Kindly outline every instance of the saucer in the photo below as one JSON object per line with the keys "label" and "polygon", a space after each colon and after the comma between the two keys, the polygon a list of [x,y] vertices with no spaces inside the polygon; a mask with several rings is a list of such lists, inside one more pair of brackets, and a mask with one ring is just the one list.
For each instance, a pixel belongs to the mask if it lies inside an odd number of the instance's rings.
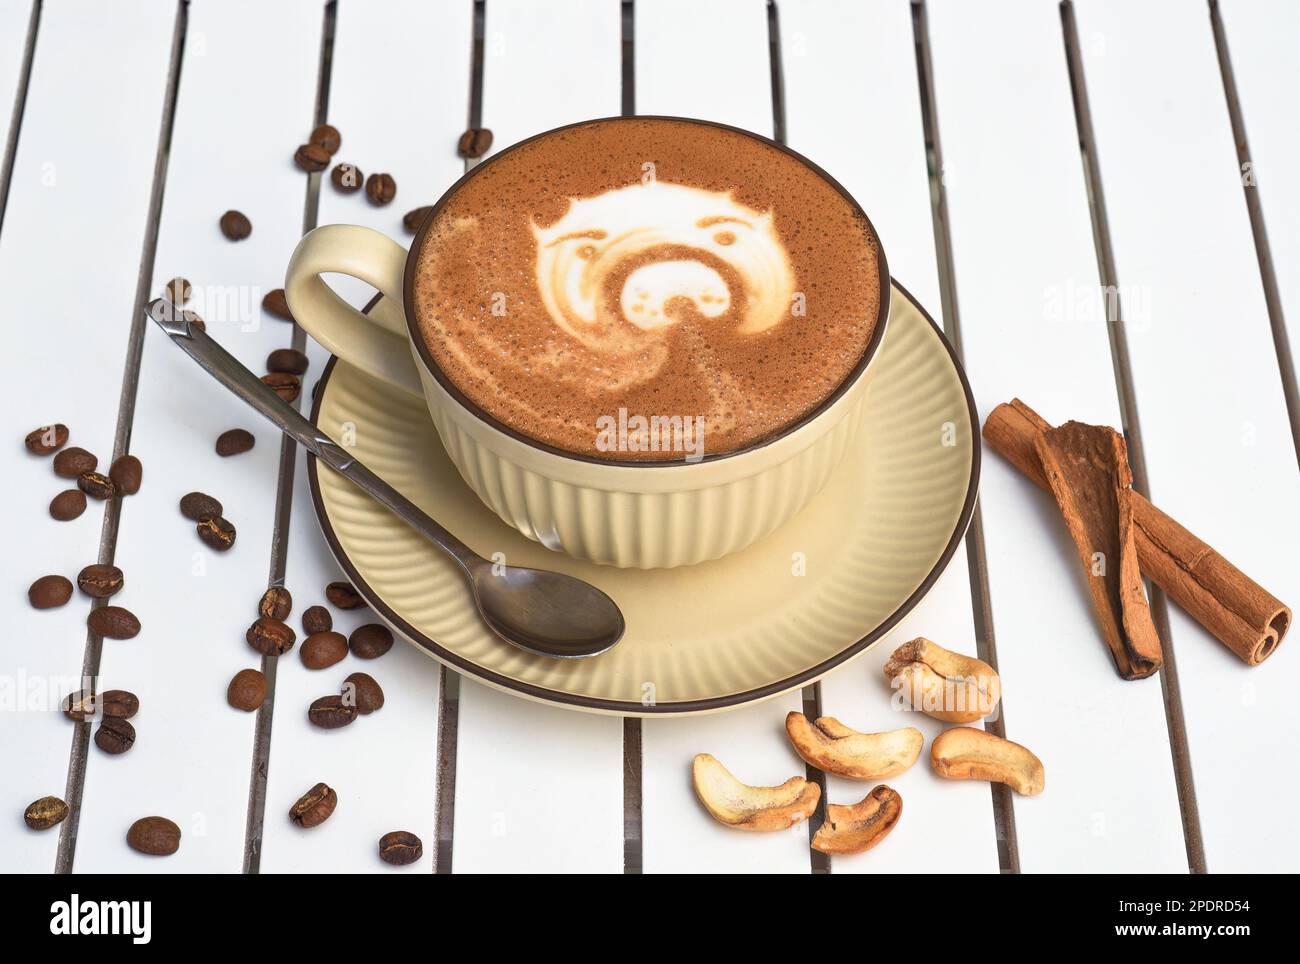
{"label": "saucer", "polygon": [[[614,650],[589,660],[556,660],[527,654],[500,641],[479,620],[468,586],[456,564],[341,476],[308,455],[309,484],[322,532],[342,568],[379,617],[414,645],[460,672],[513,694],[572,709],[632,716],[714,712],[762,700],[804,686],[863,653],[926,596],[959,546],[975,505],[980,460],[978,415],[965,376],[943,333],[910,294],[894,282],[888,329],[868,392],[859,438],[822,492],[801,513],[744,551],[699,565],[668,570],[620,569],[583,562],[536,544],[501,521],[465,484],[443,450],[424,403],[333,358],[317,385],[312,417],[317,426],[350,448],[368,466],[486,558],[501,552],[506,563],[561,571],[584,579],[611,595],[625,614],[628,632]],[[400,322],[399,308],[381,298],[370,309]]]}

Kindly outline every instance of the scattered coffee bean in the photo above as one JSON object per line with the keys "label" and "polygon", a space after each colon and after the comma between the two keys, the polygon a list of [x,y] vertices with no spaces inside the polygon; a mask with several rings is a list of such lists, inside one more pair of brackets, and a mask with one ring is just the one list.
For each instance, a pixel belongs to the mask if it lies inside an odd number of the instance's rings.
{"label": "scattered coffee bean", "polygon": [[31,829],[40,831],[47,830],[59,824],[68,816],[69,810],[68,804],[58,797],[46,796],[31,803],[24,812],[24,820],[27,826]]}
{"label": "scattered coffee bean", "polygon": [[104,638],[122,640],[133,638],[140,632],[141,626],[139,619],[131,612],[123,607],[113,606],[102,606],[91,610],[86,622],[92,631]]}
{"label": "scattered coffee bean", "polygon": [[300,651],[300,658],[306,668],[315,670],[325,668],[342,660],[348,654],[348,642],[342,634],[330,631],[313,634],[307,637]]}
{"label": "scattered coffee bean", "polygon": [[204,320],[194,312],[187,310],[182,313],[182,317],[186,319],[192,326],[200,331],[206,332],[206,324]]}
{"label": "scattered coffee bean", "polygon": [[85,722],[94,718],[97,714],[99,697],[89,690],[81,690],[68,695],[62,702],[62,710],[65,716],[76,722]]}
{"label": "scattered coffee bean", "polygon": [[260,615],[266,617],[282,621],[288,618],[292,610],[292,594],[282,586],[271,586],[264,593],[259,602],[258,609]]}
{"label": "scattered coffee bean", "polygon": [[106,716],[100,723],[94,734],[94,742],[104,752],[114,755],[118,755],[129,751],[135,743],[136,733],[133,726],[128,720],[119,718]]}
{"label": "scattered coffee bean", "polygon": [[241,241],[250,236],[252,229],[251,222],[243,213],[235,210],[229,210],[222,215],[219,223],[221,232],[230,241]]}
{"label": "scattered coffee bean", "polygon": [[413,209],[403,216],[403,224],[405,229],[412,234],[416,233],[421,225],[433,209],[433,206],[424,206]]}
{"label": "scattered coffee bean", "polygon": [[30,453],[40,456],[47,456],[53,453],[65,445],[69,437],[69,430],[67,426],[60,423],[42,426],[28,433],[25,438],[25,445]]}
{"label": "scattered coffee bean", "polygon": [[224,510],[222,504],[214,498],[202,492],[195,491],[189,493],[182,497],[179,504],[182,515],[193,521],[201,521],[205,519],[222,516]]}
{"label": "scattered coffee bean", "polygon": [[327,167],[331,158],[331,154],[319,145],[309,143],[298,146],[293,159],[299,169],[307,173],[319,173]]}
{"label": "scattered coffee bean", "polygon": [[215,446],[216,454],[222,457],[228,457],[250,451],[255,445],[255,437],[245,429],[230,429],[218,436]]}
{"label": "scattered coffee bean", "polygon": [[65,577],[60,575],[47,575],[39,578],[30,586],[28,595],[31,605],[37,609],[48,609],[60,607],[70,600],[72,593],[72,582]]}
{"label": "scattered coffee bean", "polygon": [[49,508],[50,516],[59,521],[70,521],[80,516],[85,510],[87,504],[85,494],[78,489],[69,489],[58,494],[51,501]]}
{"label": "scattered coffee bean", "polygon": [[296,641],[296,635],[291,627],[281,621],[261,615],[246,632],[246,640],[251,647],[264,655],[281,655],[293,648]]}
{"label": "scattered coffee bean", "polygon": [[492,130],[485,128],[472,128],[465,131],[460,137],[458,143],[458,153],[461,157],[469,159],[483,156],[491,147],[493,140]]}
{"label": "scattered coffee bean", "polygon": [[135,494],[139,491],[142,480],[142,464],[138,458],[128,454],[120,457],[113,462],[110,468],[109,476],[114,485],[117,494],[125,496]]}
{"label": "scattered coffee bean", "polygon": [[365,182],[365,189],[368,200],[375,206],[384,206],[391,202],[396,196],[396,182],[389,174],[383,173],[369,175]]}
{"label": "scattered coffee bean", "polygon": [[362,659],[375,659],[387,653],[393,645],[393,636],[388,627],[377,623],[360,626],[352,632],[349,641],[349,646],[354,655]]}
{"label": "scattered coffee bean", "polygon": [[98,699],[99,707],[105,717],[129,719],[135,716],[139,709],[139,700],[136,695],[126,690],[114,689],[100,694]]}
{"label": "scattered coffee bean", "polygon": [[301,380],[299,376],[284,372],[272,372],[261,376],[261,380],[286,402],[291,403],[297,399],[301,390]]}
{"label": "scattered coffee bean", "polygon": [[353,164],[339,163],[331,170],[331,182],[336,189],[345,194],[352,194],[359,190],[363,183],[363,173]]}
{"label": "scattered coffee bean", "polygon": [[298,799],[290,809],[289,818],[295,824],[305,829],[310,829],[324,822],[334,811],[337,805],[337,793],[324,783],[318,783]]}
{"label": "scattered coffee bean", "polygon": [[379,841],[379,856],[385,862],[391,865],[408,865],[422,858],[422,843],[419,837],[412,833],[405,831],[394,831],[384,835]]}
{"label": "scattered coffee bean", "polygon": [[310,607],[304,611],[302,619],[303,629],[308,635],[320,632],[329,632],[332,628],[332,618],[328,610],[321,606],[317,605]]}
{"label": "scattered coffee bean", "polygon": [[360,715],[368,715],[384,706],[384,695],[381,687],[374,678],[363,672],[351,673],[345,680],[341,692],[344,703],[354,705]]}
{"label": "scattered coffee bean", "polygon": [[267,693],[267,683],[264,673],[255,669],[245,669],[238,672],[232,679],[228,687],[227,698],[229,705],[237,709],[250,712],[258,709],[264,701]]}
{"label": "scattered coffee bean", "polygon": [[167,283],[163,290],[163,298],[175,305],[182,306],[189,301],[192,295],[192,285],[187,279],[178,276]]}
{"label": "scattered coffee bean", "polygon": [[82,448],[73,446],[65,449],[57,453],[53,460],[53,468],[56,474],[65,478],[74,479],[84,473],[93,471],[98,466],[98,460],[96,456]]}
{"label": "scattered coffee bean", "polygon": [[77,582],[82,591],[94,598],[109,598],[121,590],[124,584],[124,574],[117,566],[102,564],[93,564],[84,567],[78,575]]}
{"label": "scattered coffee bean", "polygon": [[87,495],[93,498],[104,500],[111,498],[115,495],[115,485],[109,477],[96,472],[85,472],[78,477],[77,482],[78,488]]}
{"label": "scattered coffee bean", "polygon": [[221,516],[207,518],[199,522],[195,528],[201,541],[216,551],[224,552],[233,547],[236,537],[236,530],[233,524]]}
{"label": "scattered coffee bean", "polygon": [[329,583],[326,589],[327,600],[337,608],[347,610],[359,608],[365,605],[365,600],[350,583],[341,581]]}
{"label": "scattered coffee bean", "polygon": [[268,356],[266,366],[269,372],[283,372],[301,376],[310,365],[308,358],[303,352],[290,348],[273,350]]}
{"label": "scattered coffee bean", "polygon": [[340,728],[353,722],[358,714],[355,706],[345,704],[341,696],[337,695],[329,695],[316,700],[309,706],[308,717],[310,722],[319,727],[329,729]]}
{"label": "scattered coffee bean", "polygon": [[129,846],[140,853],[152,856],[167,856],[175,853],[179,848],[181,836],[180,828],[172,820],[159,816],[148,816],[136,820],[128,830],[127,841]]}
{"label": "scattered coffee bean", "polygon": [[290,311],[284,289],[276,288],[267,292],[262,299],[262,306],[265,311],[283,320],[292,322],[294,319]]}
{"label": "scattered coffee bean", "polygon": [[336,128],[328,124],[322,124],[315,128],[309,138],[309,143],[323,149],[331,156],[336,153],[341,145],[341,134]]}

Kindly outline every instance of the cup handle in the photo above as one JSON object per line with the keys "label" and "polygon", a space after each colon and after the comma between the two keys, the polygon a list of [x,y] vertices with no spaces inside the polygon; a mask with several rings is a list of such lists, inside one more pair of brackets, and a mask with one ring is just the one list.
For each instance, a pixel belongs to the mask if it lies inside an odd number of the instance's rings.
{"label": "cup handle", "polygon": [[[331,352],[369,374],[416,396],[424,394],[412,354],[404,321],[403,288],[407,251],[387,236],[369,228],[354,225],[334,224],[317,228],[303,237],[291,257],[286,276],[285,288],[290,310],[299,325]],[[398,314],[385,317],[363,314],[338,296],[320,277],[325,273],[344,273],[371,285],[398,306]]]}

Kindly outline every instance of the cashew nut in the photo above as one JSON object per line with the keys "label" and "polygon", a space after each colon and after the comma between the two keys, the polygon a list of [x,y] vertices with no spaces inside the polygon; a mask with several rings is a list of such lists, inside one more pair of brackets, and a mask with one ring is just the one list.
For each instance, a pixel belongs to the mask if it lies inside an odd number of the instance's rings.
{"label": "cashew nut", "polygon": [[919,637],[895,649],[883,671],[893,687],[900,690],[913,708],[944,722],[967,723],[976,721],[990,714],[1000,700],[1000,680],[995,670],[988,664],[978,659],[952,652],[923,637]]}
{"label": "cashew nut", "polygon": [[981,780],[1004,783],[1020,794],[1030,796],[1040,794],[1044,789],[1045,775],[1042,763],[1032,752],[1023,746],[978,729],[967,727],[957,727],[945,731],[933,741],[931,757],[933,770],[940,776],[948,779]]}
{"label": "cashew nut", "polygon": [[807,818],[814,812],[820,797],[820,786],[797,776],[776,787],[755,787],[740,783],[713,755],[702,753],[694,758],[692,772],[693,786],[702,804],[715,819],[729,826],[748,831],[773,831],[785,829]]}
{"label": "cashew nut", "polygon": [[827,805],[827,818],[815,835],[811,847],[827,855],[843,855],[861,853],[874,847],[890,833],[901,817],[902,801],[898,793],[886,785],[879,785],[858,803],[850,806]]}
{"label": "cashew nut", "polygon": [[923,747],[924,737],[920,731],[912,727],[879,733],[864,733],[848,728],[833,717],[821,717],[811,723],[803,713],[790,712],[786,719],[787,733],[797,753],[806,762],[826,772],[857,780],[874,780],[886,778],[905,771],[915,763]]}

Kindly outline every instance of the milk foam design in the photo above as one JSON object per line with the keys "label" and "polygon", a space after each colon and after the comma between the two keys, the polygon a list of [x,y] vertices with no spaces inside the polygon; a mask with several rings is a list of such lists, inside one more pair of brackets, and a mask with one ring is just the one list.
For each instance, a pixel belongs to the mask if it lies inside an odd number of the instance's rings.
{"label": "milk foam design", "polygon": [[630,348],[626,337],[618,337],[619,322],[627,322],[646,334],[660,332],[681,320],[680,299],[687,299],[702,317],[732,324],[736,333],[750,336],[775,327],[788,315],[795,283],[790,258],[775,229],[771,213],[759,213],[735,201],[728,193],[657,181],[614,189],[592,197],[572,199],[565,215],[550,228],[532,228],[537,243],[536,282],[544,306],[556,326],[593,348]]}

